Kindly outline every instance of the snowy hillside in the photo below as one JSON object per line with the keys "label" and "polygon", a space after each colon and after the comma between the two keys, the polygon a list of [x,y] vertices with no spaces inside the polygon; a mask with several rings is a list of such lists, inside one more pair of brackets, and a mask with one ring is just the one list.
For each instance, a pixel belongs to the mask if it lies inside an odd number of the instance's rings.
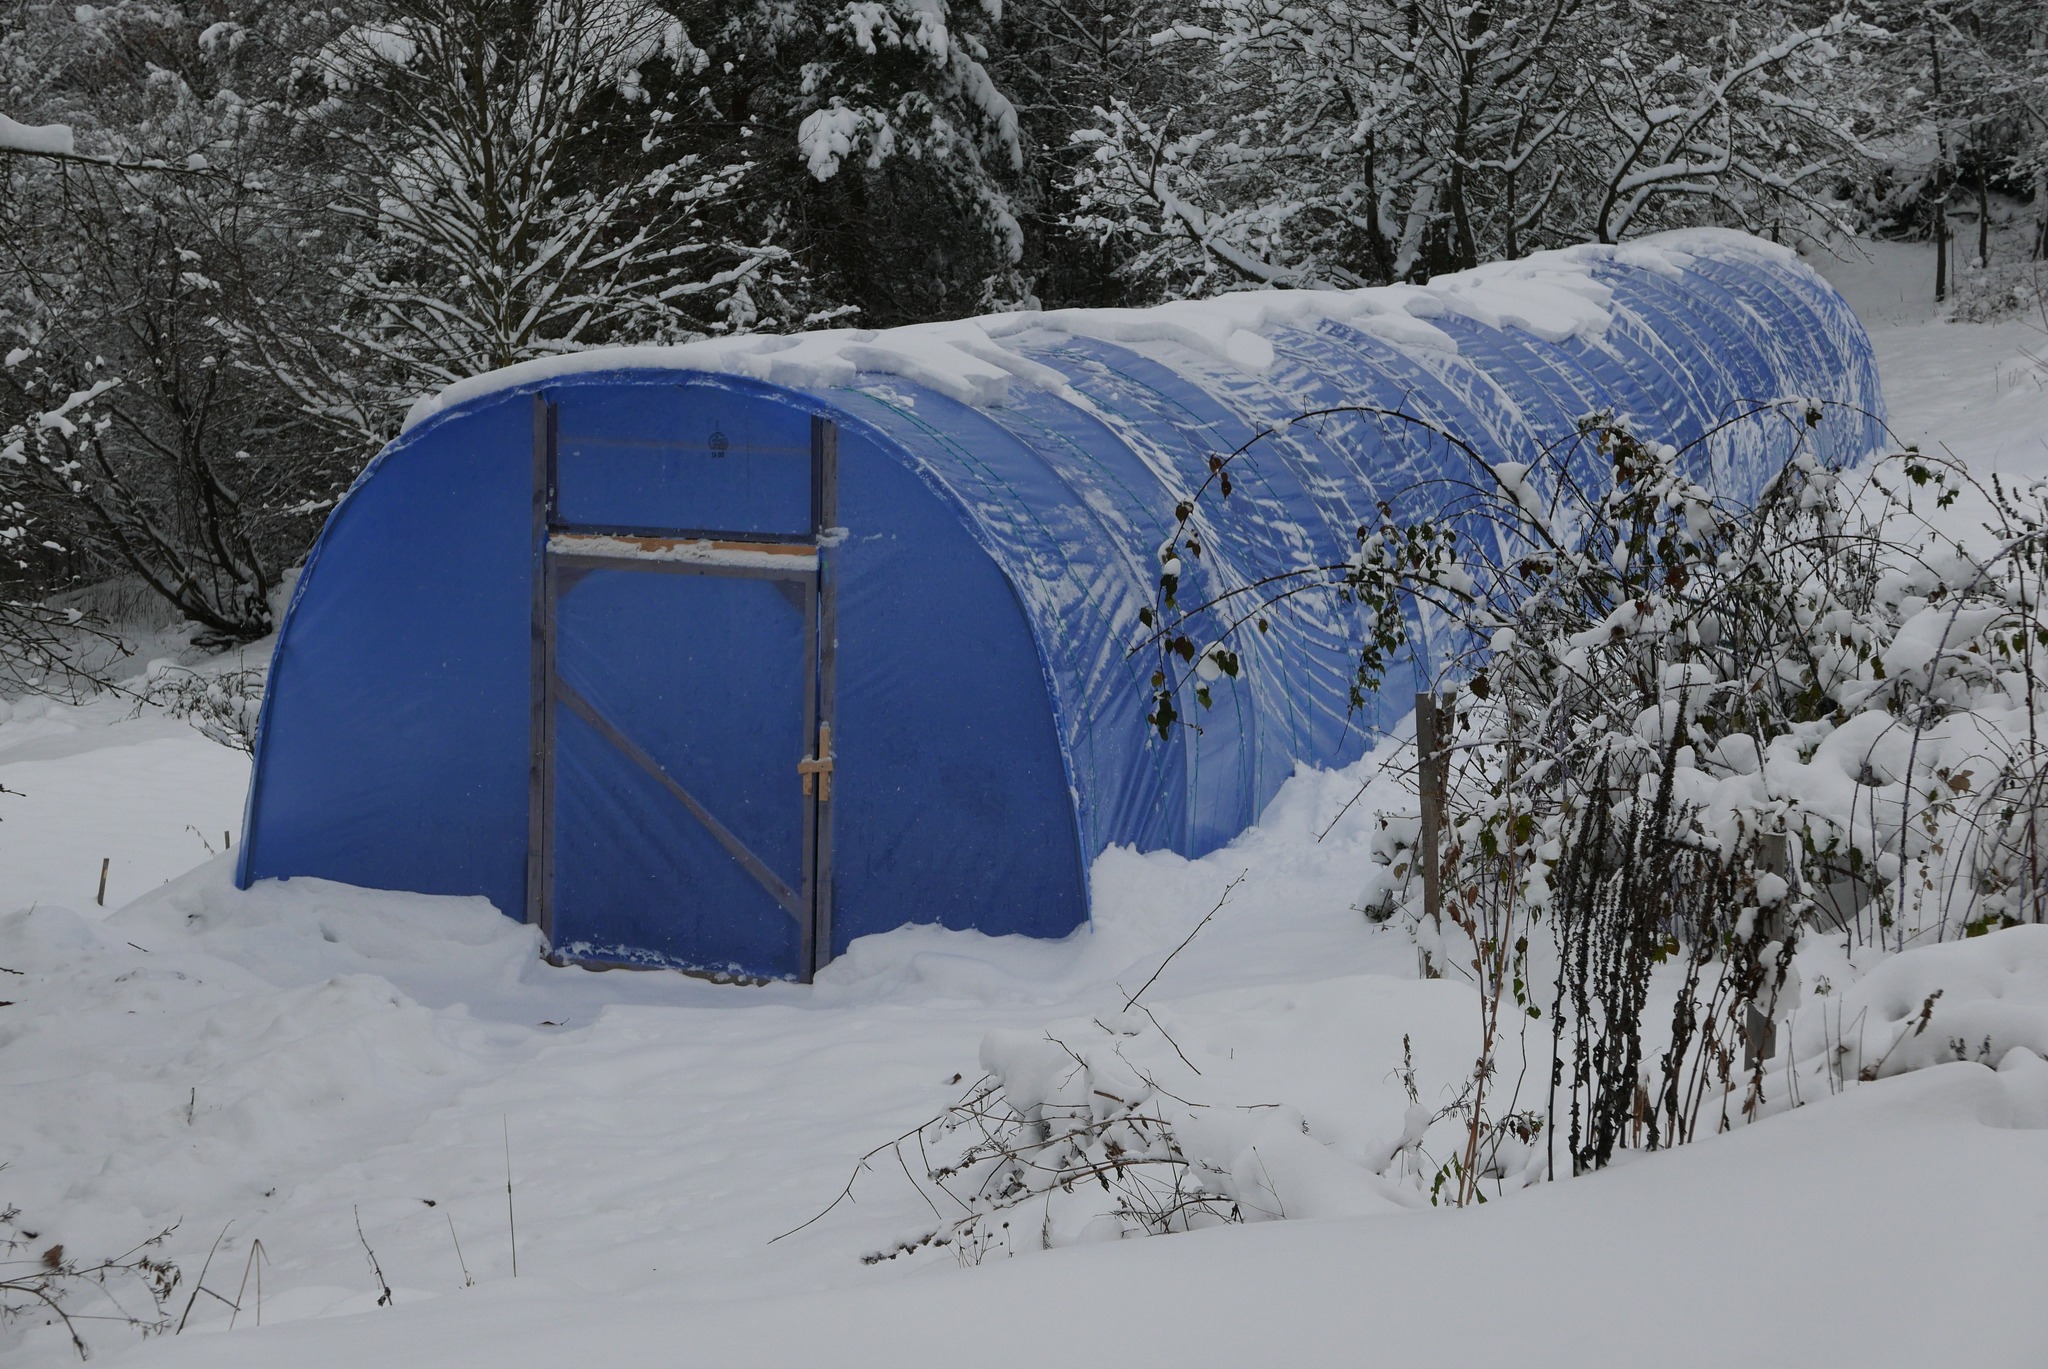
{"label": "snowy hillside", "polygon": [[[721,987],[680,976],[552,968],[536,960],[533,934],[481,902],[367,892],[305,880],[234,892],[224,835],[238,828],[247,758],[156,712],[106,700],[0,706],[0,794],[0,910],[0,972],[0,1232],[18,1261],[115,1256],[167,1227],[180,1333],[143,1342],[117,1319],[77,1322],[97,1358],[142,1366],[396,1366],[1041,1364],[1080,1358],[1112,1364],[2041,1365],[2048,1352],[2036,1285],[2048,1243],[2048,928],[2025,926],[1886,958],[1817,944],[1805,979],[1830,983],[1786,1032],[1786,1069],[1820,1080],[1801,1107],[1698,1143],[1453,1211],[1387,1174],[1441,1157],[1427,1113],[1470,1070],[1479,1026],[1469,986],[1419,977],[1413,941],[1362,916],[1378,813],[1399,803],[1389,748],[1343,773],[1300,773],[1244,838],[1199,862],[1113,849],[1093,869],[1097,924],[1059,944],[910,928],[858,942],[811,986]],[[1096,1041],[1186,1114],[1233,1184],[1246,1224],[1138,1241],[1062,1227],[1056,1200],[1018,1211],[970,1260],[944,1247],[862,1262],[948,1219],[894,1140],[956,1103],[991,1059],[1008,1060],[1047,1037]],[[1820,263],[1871,327],[1897,432],[1987,475],[2048,476],[2048,335],[2038,321],[1930,322],[1901,282],[1921,249],[1883,249],[1875,263]],[[0,1330],[0,1361],[26,1369],[76,1362],[63,1328],[30,1316]],[[1964,502],[1945,514],[1962,535],[1982,512]],[[1952,1038],[1968,1062],[1935,1063]],[[115,1316],[83,1293],[77,1311]]]}

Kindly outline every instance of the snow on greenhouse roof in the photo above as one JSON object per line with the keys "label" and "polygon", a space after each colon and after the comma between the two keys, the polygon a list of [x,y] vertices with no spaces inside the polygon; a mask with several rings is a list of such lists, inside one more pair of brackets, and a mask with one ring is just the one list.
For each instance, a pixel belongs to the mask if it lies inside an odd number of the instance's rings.
{"label": "snow on greenhouse roof", "polygon": [[1083,309],[1006,313],[876,331],[850,328],[718,338],[680,345],[594,348],[526,362],[462,380],[415,403],[405,422],[406,429],[467,400],[568,374],[637,368],[671,369],[739,375],[808,392],[847,386],[860,374],[895,376],[974,407],[1003,406],[1017,384],[1072,397],[1067,377],[1018,350],[1018,340],[1064,334],[1119,344],[1172,341],[1251,374],[1264,374],[1275,362],[1270,333],[1340,320],[1406,350],[1458,350],[1454,340],[1429,320],[1459,315],[1493,328],[1515,328],[1552,343],[1575,337],[1598,343],[1608,326],[1610,290],[1594,278],[1592,267],[1609,262],[1678,276],[1697,252],[1711,248],[1716,257],[1746,254],[1783,266],[1798,263],[1794,252],[1735,231],[1693,228],[1621,245],[1588,244],[1439,277],[1428,283],[1347,290],[1250,291],[1138,309]]}

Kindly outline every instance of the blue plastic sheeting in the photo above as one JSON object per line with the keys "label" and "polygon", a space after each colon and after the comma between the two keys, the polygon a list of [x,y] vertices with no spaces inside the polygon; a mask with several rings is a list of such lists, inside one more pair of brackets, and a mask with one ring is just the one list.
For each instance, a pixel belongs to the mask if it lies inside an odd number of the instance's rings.
{"label": "blue plastic sheeting", "polygon": [[[807,751],[802,733],[805,641],[802,609],[773,581],[597,570],[562,595],[558,610],[560,675],[600,715],[631,729],[631,739],[680,784],[712,807],[720,821],[790,889],[802,884],[802,815],[789,762]],[[708,965],[763,966],[797,963],[799,926],[763,885],[723,851],[705,827],[584,719],[570,713],[557,721],[554,937],[558,949],[582,959],[632,962],[651,957]]]}
{"label": "blue plastic sheeting", "polygon": [[[1005,326],[1001,346],[1038,380],[984,404],[860,364],[811,383],[775,383],[690,369],[689,356],[617,369],[524,370],[419,424],[384,451],[333,515],[301,578],[280,637],[261,725],[238,879],[315,875],[366,886],[485,896],[514,917],[526,909],[534,548],[531,528],[533,395],[559,410],[560,517],[568,522],[802,536],[810,510],[809,423],[819,414],[839,425],[839,539],[825,554],[838,599],[831,947],[914,921],[1051,938],[1086,920],[1088,862],[1111,843],[1204,854],[1250,825],[1297,762],[1344,765],[1397,719],[1448,649],[1426,620],[1370,711],[1348,708],[1358,624],[1346,605],[1306,596],[1239,641],[1245,674],[1214,682],[1215,705],[1166,742],[1144,724],[1152,657],[1133,651],[1177,501],[1202,480],[1210,457],[1253,443],[1234,467],[1236,492],[1200,513],[1211,554],[1189,568],[1184,600],[1346,554],[1382,499],[1412,518],[1450,504],[1470,462],[1427,428],[1374,414],[1341,413],[1252,439],[1306,411],[1345,405],[1396,409],[1455,433],[1494,460],[1526,459],[1595,409],[1623,413],[1647,436],[1701,448],[1700,475],[1735,496],[1754,494],[1804,437],[1834,462],[1860,459],[1882,443],[1882,407],[1868,340],[1840,297],[1790,257],[1726,235],[1687,239],[1682,255],[1579,254],[1574,269],[1606,292],[1604,327],[1546,336],[1474,309],[1425,311],[1433,333],[1311,314],[1263,331],[1272,357],[1249,369],[1128,312],[1091,336],[1087,315]],[[808,599],[788,582],[594,570],[564,585],[557,601],[559,674],[794,890],[805,872],[794,766],[804,755]],[[554,945],[572,958],[790,977],[802,974],[799,921],[648,773],[578,714],[556,712]],[[1813,433],[1783,413],[1743,414],[1794,395],[1829,406]]]}

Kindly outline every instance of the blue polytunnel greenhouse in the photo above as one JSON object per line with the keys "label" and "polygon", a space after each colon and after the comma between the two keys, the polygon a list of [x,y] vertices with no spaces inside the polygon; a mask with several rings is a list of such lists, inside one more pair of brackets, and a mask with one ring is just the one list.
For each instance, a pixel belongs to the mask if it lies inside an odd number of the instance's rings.
{"label": "blue polytunnel greenhouse", "polygon": [[383,889],[480,896],[537,925],[558,960],[802,980],[858,937],[912,923],[1059,938],[1087,921],[1089,863],[1112,843],[1202,855],[1249,826],[1299,762],[1338,766],[1358,757],[1437,663],[1425,630],[1373,709],[1350,708],[1358,624],[1343,603],[1303,596],[1242,647],[1243,672],[1215,681],[1213,706],[1166,740],[1145,723],[1154,655],[1136,651],[1178,505],[1203,479],[1210,457],[1243,447],[1231,498],[1202,504],[1208,547],[1182,597],[1346,555],[1380,499],[1421,514],[1471,460],[1424,426],[1352,411],[1283,426],[1307,411],[1370,405],[1414,415],[1502,461],[1564,439],[1586,413],[1611,411],[1681,447],[1703,437],[1700,476],[1732,494],[1755,493],[1800,440],[1781,414],[1739,418],[1763,401],[1800,396],[1831,407],[1811,439],[1832,460],[1857,460],[1881,442],[1881,403],[1869,341],[1844,301],[1789,252],[1738,234],[1701,231],[1557,252],[1409,286],[1344,292],[1258,292],[1142,310],[1027,313],[874,332],[849,330],[578,353],[478,377],[424,403],[335,509],[299,580],[279,637],[261,720],[238,882],[308,875]]}

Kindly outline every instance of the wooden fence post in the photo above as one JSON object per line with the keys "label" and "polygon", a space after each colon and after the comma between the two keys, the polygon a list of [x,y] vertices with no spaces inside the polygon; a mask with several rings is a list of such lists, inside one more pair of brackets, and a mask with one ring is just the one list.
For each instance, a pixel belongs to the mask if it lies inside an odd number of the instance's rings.
{"label": "wooden fence post", "polygon": [[[1418,692],[1415,706],[1421,829],[1419,843],[1419,856],[1422,869],[1424,916],[1439,936],[1441,932],[1442,882],[1440,843],[1446,786],[1443,725],[1435,695]],[[1425,965],[1429,977],[1437,976],[1434,965]]]}

